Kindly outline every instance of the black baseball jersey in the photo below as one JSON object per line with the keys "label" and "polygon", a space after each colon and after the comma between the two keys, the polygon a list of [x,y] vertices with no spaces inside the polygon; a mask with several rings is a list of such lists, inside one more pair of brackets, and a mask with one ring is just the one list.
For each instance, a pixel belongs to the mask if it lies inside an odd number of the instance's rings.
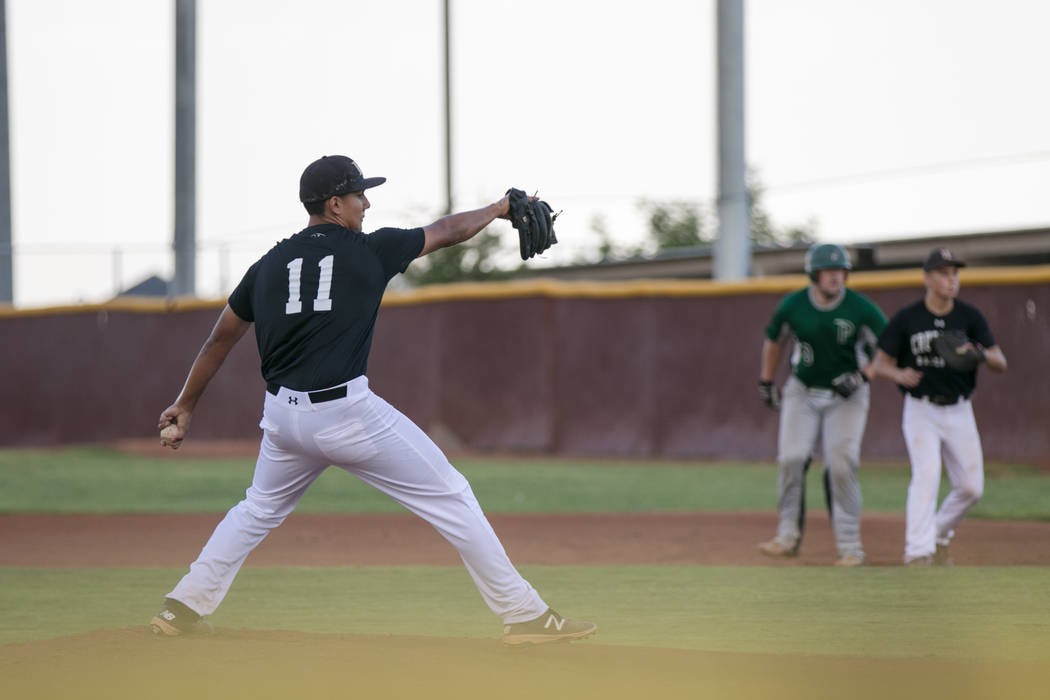
{"label": "black baseball jersey", "polygon": [[947,367],[944,361],[932,348],[932,339],[948,331],[963,331],[970,340],[984,347],[994,347],[995,341],[984,316],[973,306],[955,299],[952,310],[944,316],[935,316],[922,300],[903,308],[894,315],[879,338],[878,347],[897,360],[897,366],[913,368],[924,373],[920,383],[911,389],[898,388],[917,397],[930,396],[951,399],[971,396],[976,384],[976,371],[960,372]]}
{"label": "black baseball jersey", "polygon": [[311,391],[331,387],[365,374],[378,309],[388,281],[419,255],[424,245],[424,230],[385,228],[366,235],[331,223],[308,228],[278,243],[250,267],[227,301],[238,318],[254,323],[264,380],[298,391]]}

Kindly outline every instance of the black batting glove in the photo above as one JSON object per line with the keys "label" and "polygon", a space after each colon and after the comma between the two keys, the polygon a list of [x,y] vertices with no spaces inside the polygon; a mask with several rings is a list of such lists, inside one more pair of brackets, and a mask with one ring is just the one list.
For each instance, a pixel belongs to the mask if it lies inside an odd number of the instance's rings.
{"label": "black batting glove", "polygon": [[772,381],[760,380],[758,382],[758,392],[760,400],[768,407],[773,410],[779,409],[780,403],[780,395],[779,391]]}

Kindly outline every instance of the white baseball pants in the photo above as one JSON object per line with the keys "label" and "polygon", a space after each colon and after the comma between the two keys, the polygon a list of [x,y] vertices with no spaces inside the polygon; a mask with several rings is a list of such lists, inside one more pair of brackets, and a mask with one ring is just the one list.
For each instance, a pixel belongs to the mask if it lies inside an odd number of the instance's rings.
{"label": "white baseball pants", "polygon": [[[951,406],[936,405],[906,394],[903,411],[902,427],[911,465],[911,479],[907,495],[905,561],[934,554],[938,543],[946,545],[969,510],[982,497],[984,481],[982,448],[970,400],[962,400]],[[951,485],[951,489],[938,510],[937,501],[940,482],[942,460]]]}
{"label": "white baseball pants", "polygon": [[168,596],[183,603],[201,615],[211,614],[220,604],[249,553],[293,511],[303,493],[329,465],[338,466],[385,493],[412,512],[427,520],[458,552],[488,607],[507,624],[526,621],[542,615],[548,607],[531,585],[514,568],[465,479],[423,431],[368,388],[367,377],[361,376],[347,383],[347,397],[314,404],[306,393],[281,388],[276,396],[267,392],[261,426],[264,432],[252,484],[243,500],[230,510],[217,527],[189,571]]}

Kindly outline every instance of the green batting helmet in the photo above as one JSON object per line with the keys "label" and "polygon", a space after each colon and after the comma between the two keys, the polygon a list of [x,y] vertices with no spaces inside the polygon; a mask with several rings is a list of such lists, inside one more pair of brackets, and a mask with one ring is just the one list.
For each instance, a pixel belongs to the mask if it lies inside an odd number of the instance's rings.
{"label": "green batting helmet", "polygon": [[816,281],[817,271],[825,269],[838,269],[851,270],[852,266],[849,254],[843,246],[832,244],[814,244],[807,252],[805,260],[805,271],[809,276],[811,280]]}

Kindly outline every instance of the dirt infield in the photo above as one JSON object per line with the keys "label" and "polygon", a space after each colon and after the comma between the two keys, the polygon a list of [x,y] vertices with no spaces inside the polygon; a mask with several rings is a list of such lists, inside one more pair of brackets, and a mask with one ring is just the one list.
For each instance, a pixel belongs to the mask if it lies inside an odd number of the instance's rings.
{"label": "dirt infield", "polygon": [[294,698],[404,698],[429,700],[490,698],[630,698],[751,700],[765,697],[781,700],[947,698],[966,700],[981,698],[1042,698],[1045,676],[1039,664],[1014,662],[990,663],[933,659],[882,659],[734,653],[606,646],[593,641],[511,650],[493,640],[310,634],[306,633],[226,630],[212,637],[156,639],[143,627],[99,631],[57,640],[0,646],[0,685],[5,697],[27,700],[46,698],[196,700],[243,698],[288,700]]}
{"label": "dirt infield", "polygon": [[[759,554],[754,545],[774,534],[775,516],[772,512],[744,513],[493,514],[490,519],[513,561],[521,565],[829,565],[835,557],[827,512],[811,513],[801,554],[797,559],[772,560]],[[0,516],[0,566],[34,566],[67,568],[121,566],[185,566],[194,559],[222,514],[65,515],[14,514]],[[460,566],[458,555],[425,522],[409,514],[295,514],[269,535],[248,560],[247,566],[441,565]],[[1006,522],[969,519],[962,525],[951,550],[957,565],[1050,565],[1050,522]],[[861,530],[871,565],[899,565],[904,536],[904,519],[900,515],[865,514]]]}
{"label": "dirt infield", "polygon": [[[152,699],[389,698],[419,700],[562,697],[581,698],[723,698],[728,700],[915,699],[1042,698],[1045,692],[1043,663],[911,658],[862,658],[787,654],[775,655],[607,646],[600,639],[528,649],[506,649],[497,640],[318,634],[284,631],[222,629],[215,637],[157,639],[144,626],[102,630],[60,639],[0,645],[0,697],[23,700],[77,697],[87,700]],[[754,544],[773,532],[773,513],[493,515],[492,522],[515,563],[562,565],[698,564],[803,566],[830,564],[834,559],[827,513],[812,514],[801,557],[779,562],[758,555]],[[0,566],[91,567],[188,565],[222,515],[21,515],[0,515]],[[247,566],[306,565],[461,565],[453,549],[426,524],[412,515],[293,515],[250,556]],[[958,564],[1047,564],[1050,560],[1050,523],[1007,523],[970,520],[960,533],[953,553]],[[904,534],[901,516],[865,515],[864,538],[872,564],[898,564]]]}

